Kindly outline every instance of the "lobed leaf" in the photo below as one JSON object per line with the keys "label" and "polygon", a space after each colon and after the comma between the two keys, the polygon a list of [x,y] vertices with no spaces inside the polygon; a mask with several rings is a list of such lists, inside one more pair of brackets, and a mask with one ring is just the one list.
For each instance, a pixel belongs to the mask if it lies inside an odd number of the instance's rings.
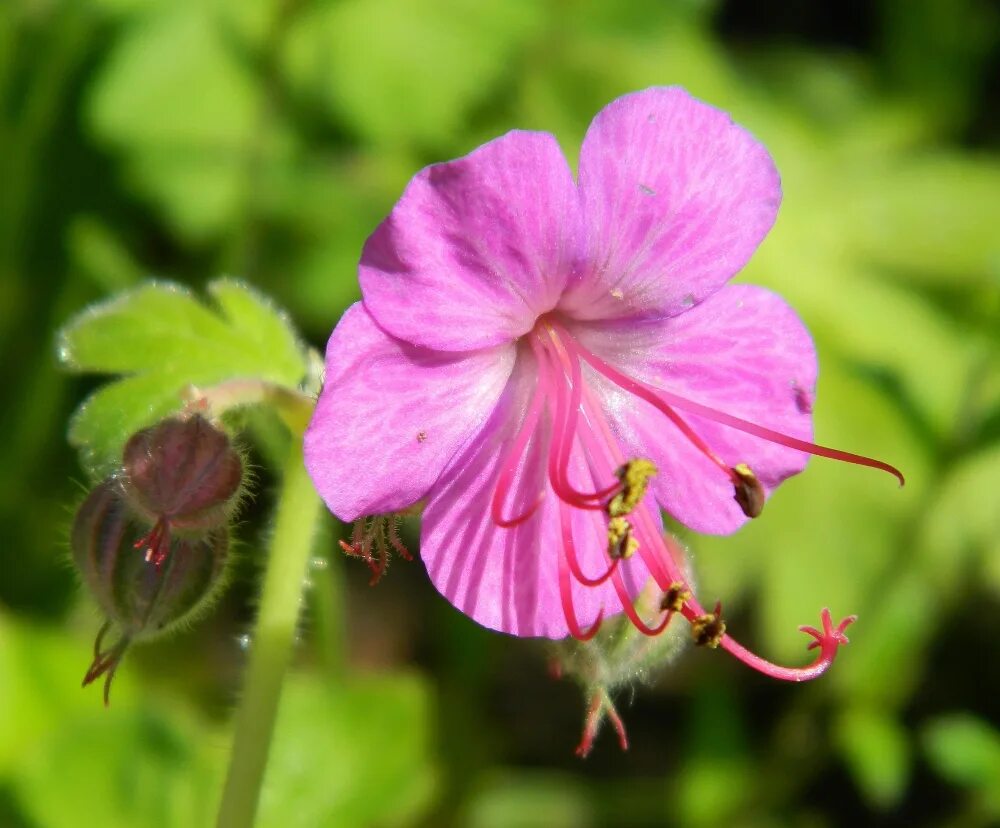
{"label": "lobed leaf", "polygon": [[237,280],[223,279],[210,284],[208,290],[219,308],[213,312],[185,289],[169,283],[151,282],[84,311],[64,327],[59,336],[59,356],[64,365],[74,371],[126,375],[94,392],[75,412],[69,427],[69,441],[80,450],[84,466],[99,477],[116,467],[126,437],[181,407],[180,393],[189,385],[208,385],[235,378],[251,378],[296,387],[306,372],[306,353],[284,314],[271,305],[268,300]]}

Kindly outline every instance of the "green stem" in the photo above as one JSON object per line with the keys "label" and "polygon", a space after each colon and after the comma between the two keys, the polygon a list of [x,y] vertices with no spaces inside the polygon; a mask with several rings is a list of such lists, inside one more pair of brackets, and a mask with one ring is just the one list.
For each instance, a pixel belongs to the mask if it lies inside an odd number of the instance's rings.
{"label": "green stem", "polygon": [[284,677],[291,659],[300,609],[300,601],[314,535],[320,514],[320,502],[303,465],[301,435],[293,433],[290,450],[284,469],[284,476],[246,677],[243,697],[237,713],[229,766],[217,823],[220,828],[246,828],[253,824],[265,769]]}
{"label": "green stem", "polygon": [[[310,589],[311,605],[314,621],[312,632],[315,638],[318,659],[329,676],[335,680],[342,677],[346,660],[346,637],[343,594],[344,588],[341,556],[334,554],[313,559],[311,577],[312,584]],[[333,540],[334,532],[340,533],[342,528],[338,523],[335,527],[331,516],[320,525],[318,548],[332,550],[337,547]]]}

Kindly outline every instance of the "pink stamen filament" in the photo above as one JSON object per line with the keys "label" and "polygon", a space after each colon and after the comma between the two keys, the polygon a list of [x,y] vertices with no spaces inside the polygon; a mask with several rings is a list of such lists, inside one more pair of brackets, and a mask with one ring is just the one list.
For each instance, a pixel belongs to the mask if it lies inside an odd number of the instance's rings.
{"label": "pink stamen filament", "polygon": [[[612,468],[620,467],[625,461],[603,413],[587,388],[584,400],[584,408],[587,418],[600,432],[601,439],[588,429],[581,430],[581,438],[588,457],[594,465],[598,476],[603,476]],[[675,566],[668,572],[662,555],[657,554],[656,544],[649,539],[661,539],[660,531],[646,509],[641,506],[630,515],[635,521],[639,546],[638,553],[661,589],[666,590],[672,582],[687,580],[678,576],[679,570]],[[672,558],[667,555],[667,562],[672,562]]]}
{"label": "pink stamen filament", "polygon": [[[840,643],[847,643],[842,635],[844,627],[852,621],[853,617],[846,619],[838,629],[842,640],[837,639],[837,630],[831,630],[829,610],[823,610],[824,633],[808,627],[801,628],[816,639],[808,648],[821,647],[819,657],[810,665],[797,668],[777,665],[762,658],[748,650],[726,633],[719,644],[732,655],[750,667],[775,679],[798,682],[811,679],[823,674],[833,661]],[[639,553],[660,589],[666,591],[672,583],[683,583],[693,593],[688,581],[677,562],[666,547],[645,500],[631,513],[640,542]],[[619,453],[611,462],[620,463],[620,450],[603,413],[591,394],[587,392],[584,403],[584,410],[589,420],[597,425],[605,438],[602,442],[595,439],[584,440],[590,458],[607,463],[607,453]],[[696,599],[692,598],[685,602],[682,613],[689,622],[706,613]],[[669,612],[663,623],[664,629],[669,622]],[[634,624],[636,620],[626,611]]]}
{"label": "pink stamen filament", "polygon": [[[627,377],[579,345],[557,322],[551,321],[529,338],[539,376],[523,421],[503,459],[490,506],[495,524],[508,529],[526,521],[537,510],[544,496],[544,488],[525,513],[515,518],[505,518],[502,513],[515,477],[540,420],[543,405],[549,404],[552,415],[552,435],[547,453],[547,482],[559,500],[560,541],[558,555],[558,582],[561,605],[571,636],[584,642],[598,632],[604,616],[603,607],[590,627],[581,627],[573,602],[573,580],[586,587],[599,587],[610,579],[624,612],[639,632],[650,637],[662,633],[675,613],[667,610],[656,627],[641,620],[627,589],[619,559],[608,556],[607,570],[593,578],[583,572],[573,534],[572,508],[591,514],[596,534],[607,532],[606,499],[622,489],[614,471],[626,462],[602,409],[583,381],[581,368],[583,360],[617,386],[649,403],[666,416],[696,448],[735,482],[735,473],[675,411],[675,407],[791,448],[885,470],[904,480],[896,468],[873,459],[815,445],[745,421]],[[815,639],[809,647],[819,649],[817,660],[805,667],[782,667],[751,653],[726,633],[721,636],[720,645],[748,666],[774,678],[789,681],[804,681],[822,674],[831,664],[840,645],[847,642],[842,630],[854,619],[849,617],[834,629],[828,610],[823,610],[823,629],[801,628]],[[661,590],[688,583],[680,562],[667,546],[647,496],[628,516],[640,557]],[[582,451],[595,492],[580,492],[569,483],[569,471],[574,449]],[[691,624],[706,614],[696,599],[686,599],[680,612]],[[615,479],[614,483],[598,490],[597,480]]]}
{"label": "pink stamen filament", "polygon": [[577,619],[572,598],[572,585],[570,579],[570,572],[567,560],[567,552],[562,548],[558,560],[558,582],[562,607],[567,624],[572,636],[579,641],[587,641],[594,637],[600,628],[604,612],[603,607],[599,612],[597,617],[589,629],[584,630]]}
{"label": "pink stamen filament", "polygon": [[501,468],[491,502],[491,515],[494,523],[499,527],[508,528],[516,526],[528,520],[534,513],[542,502],[544,491],[540,493],[524,513],[514,518],[504,518],[502,514],[504,504],[508,496],[515,474],[537,425],[544,401],[544,395],[540,374],[539,381],[536,385],[523,422],[501,464]]}
{"label": "pink stamen filament", "polygon": [[555,398],[555,412],[553,426],[553,448],[549,454],[548,474],[553,490],[562,500],[579,508],[600,511],[604,509],[604,500],[621,487],[617,481],[604,490],[589,493],[581,492],[572,487],[568,478],[568,465],[578,426],[582,384],[578,360],[572,360],[570,366],[573,379],[567,401],[567,386],[564,369],[540,340],[533,342],[539,366],[540,382]]}
{"label": "pink stamen filament", "polygon": [[619,570],[615,570],[613,574],[613,584],[624,611],[637,630],[644,635],[651,637],[657,636],[665,630],[674,614],[667,611],[657,627],[650,627],[639,617]]}
{"label": "pink stamen filament", "polygon": [[589,578],[584,574],[580,565],[572,535],[572,528],[571,513],[567,504],[560,502],[559,506],[560,512],[560,525],[562,542],[566,557],[567,563],[574,578],[583,585],[589,587],[599,586],[606,581],[616,572],[619,560],[613,559],[605,572],[595,578]]}
{"label": "pink stamen filament", "polygon": [[[812,664],[802,667],[787,667],[774,664],[749,651],[726,633],[720,641],[722,647],[748,666],[775,679],[800,682],[817,677],[826,671],[835,658],[839,646],[847,641],[842,631],[855,619],[850,616],[833,629],[829,611],[823,610],[823,632],[810,627],[800,628],[815,639],[808,647],[820,649],[818,657]],[[647,499],[630,514],[639,544],[639,553],[658,586],[665,591],[674,583],[688,584],[679,564],[666,547],[660,532],[650,513]],[[587,426],[579,430],[581,441],[589,459],[595,466],[596,476],[601,476],[625,461],[601,408],[586,387],[582,394],[583,410],[588,421],[601,433],[601,440]],[[624,610],[637,629],[648,634],[650,628],[639,619],[622,580],[621,572],[616,570],[613,580]],[[682,612],[689,622],[706,613],[694,598],[685,602]],[[567,349],[573,358],[585,358],[585,352],[564,332]],[[667,612],[658,631],[666,628],[673,613]]]}
{"label": "pink stamen filament", "polygon": [[[648,384],[631,379],[579,345],[564,329],[560,329],[568,347],[576,357],[583,359],[596,370],[621,388],[645,400],[673,419],[671,405],[759,438],[810,454],[882,470],[896,477],[902,486],[906,483],[904,476],[895,466],[873,458],[823,446],[799,439],[717,410]],[[723,465],[728,475],[732,476],[728,466]]]}

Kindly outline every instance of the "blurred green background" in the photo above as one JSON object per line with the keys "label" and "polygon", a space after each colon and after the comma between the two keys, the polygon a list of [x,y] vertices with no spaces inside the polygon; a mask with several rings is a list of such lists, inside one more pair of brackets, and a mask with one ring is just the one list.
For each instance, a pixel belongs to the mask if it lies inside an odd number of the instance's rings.
{"label": "blurred green background", "polygon": [[588,761],[574,759],[585,703],[577,687],[548,677],[544,647],[482,631],[436,596],[419,563],[398,562],[374,590],[365,567],[335,551],[333,525],[315,551],[297,662],[286,691],[260,813],[262,826],[385,825],[558,826],[987,825],[1000,821],[1000,382],[1000,15],[988,0],[887,0],[832,3],[671,0],[7,0],[0,5],[0,436],[0,826],[188,826],[210,824],[221,783],[273,489],[266,443],[255,449],[259,493],[243,514],[235,584],[217,609],[183,635],[129,652],[105,711],[96,688],[79,689],[100,619],[67,563],[67,527],[88,478],[64,440],[69,414],[99,379],[60,374],[54,345],[57,328],[84,306],[154,275],[199,287],[222,273],[242,277],[274,296],[318,348],[357,291],[355,268],[361,245],[415,171],[515,127],[554,131],[572,159],[592,114],[620,93],[658,84],[681,84],[755,131],[775,156],[786,194],[777,225],[741,278],[777,289],[797,308],[816,337],[822,366],[816,417],[819,441],[883,457],[904,469],[910,482],[902,492],[877,474],[820,460],[780,490],[761,519],[730,539],[690,537],[703,600],[725,599],[732,632],[766,655],[798,663],[808,660],[797,624],[814,623],[822,606],[861,617],[831,674],[806,687],[764,680],[720,652],[690,651],[652,684],[616,698],[633,742],[625,755],[605,732]]}

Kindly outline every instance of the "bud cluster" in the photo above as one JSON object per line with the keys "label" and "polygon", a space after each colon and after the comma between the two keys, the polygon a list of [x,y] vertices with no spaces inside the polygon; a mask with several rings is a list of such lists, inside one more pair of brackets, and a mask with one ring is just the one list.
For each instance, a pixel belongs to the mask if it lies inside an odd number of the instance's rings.
{"label": "bud cluster", "polygon": [[[225,433],[200,415],[171,417],[132,436],[124,447],[122,469],[96,486],[82,503],[74,519],[71,538],[73,558],[83,580],[107,618],[95,642],[94,658],[84,680],[84,686],[105,674],[104,699],[107,704],[111,680],[129,644],[161,635],[186,621],[207,604],[221,585],[230,546],[229,523],[238,502],[244,463]],[[113,646],[102,650],[105,635],[114,627],[121,636]]]}

